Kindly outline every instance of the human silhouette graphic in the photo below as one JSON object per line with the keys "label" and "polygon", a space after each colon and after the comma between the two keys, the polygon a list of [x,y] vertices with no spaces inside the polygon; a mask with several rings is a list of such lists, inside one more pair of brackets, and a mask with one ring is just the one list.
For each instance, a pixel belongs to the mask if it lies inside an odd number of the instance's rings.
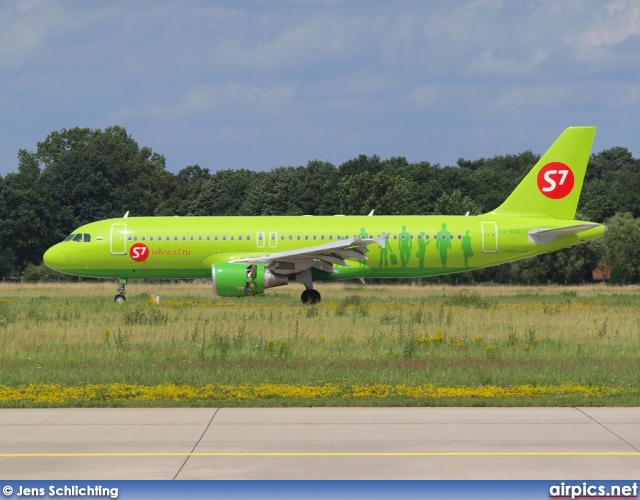
{"label": "human silhouette graphic", "polygon": [[469,235],[470,231],[466,229],[466,234],[462,237],[461,244],[461,248],[463,252],[464,260],[464,266],[469,268],[468,259],[473,256],[473,250],[471,244],[471,238]]}
{"label": "human silhouette graphic", "polygon": [[426,247],[429,245],[430,241],[425,238],[425,233],[423,230],[420,235],[417,241],[418,251],[416,255],[418,258],[420,268],[424,268],[424,261],[426,253]]}
{"label": "human silhouette graphic", "polygon": [[401,267],[405,268],[411,256],[412,241],[409,233],[406,229],[406,226],[402,226],[402,231],[399,236],[399,251],[401,263]]}
{"label": "human silhouette graphic", "polygon": [[436,248],[439,252],[442,265],[443,268],[446,268],[448,250],[452,247],[450,236],[451,233],[446,229],[446,224],[443,223],[441,231],[438,232],[436,238]]}
{"label": "human silhouette graphic", "polygon": [[[380,254],[379,267],[387,267],[389,264],[388,259],[388,255],[390,255],[392,261],[392,265],[395,259],[395,255],[393,252],[388,240],[387,241],[384,247],[380,247]],[[397,259],[396,262],[397,264]]]}

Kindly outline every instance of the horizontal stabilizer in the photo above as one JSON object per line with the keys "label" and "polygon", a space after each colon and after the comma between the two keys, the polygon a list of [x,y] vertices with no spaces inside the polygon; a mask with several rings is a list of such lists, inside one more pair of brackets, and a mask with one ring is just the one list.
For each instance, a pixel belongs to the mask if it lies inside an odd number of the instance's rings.
{"label": "horizontal stabilizer", "polygon": [[554,229],[539,228],[528,231],[528,240],[533,243],[540,245],[546,245],[562,237],[572,235],[600,226],[602,224],[589,223]]}

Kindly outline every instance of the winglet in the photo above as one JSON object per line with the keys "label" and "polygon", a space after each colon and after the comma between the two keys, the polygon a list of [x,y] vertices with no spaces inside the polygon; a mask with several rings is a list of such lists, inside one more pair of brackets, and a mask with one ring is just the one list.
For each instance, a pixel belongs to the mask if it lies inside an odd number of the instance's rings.
{"label": "winglet", "polygon": [[378,243],[383,249],[386,248],[387,237],[388,238],[390,234],[391,233],[385,233],[373,239],[373,242]]}

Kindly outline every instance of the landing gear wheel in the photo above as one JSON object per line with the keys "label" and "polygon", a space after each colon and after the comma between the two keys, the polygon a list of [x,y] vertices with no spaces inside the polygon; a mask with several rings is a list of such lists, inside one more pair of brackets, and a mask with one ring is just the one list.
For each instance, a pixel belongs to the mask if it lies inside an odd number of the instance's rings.
{"label": "landing gear wheel", "polygon": [[119,304],[123,303],[127,300],[126,299],[125,295],[126,291],[125,287],[127,283],[127,279],[125,278],[118,278],[114,277],[114,280],[118,283],[118,287],[117,291],[118,293],[114,298],[114,302]]}
{"label": "landing gear wheel", "polygon": [[313,289],[308,289],[302,292],[301,299],[304,304],[313,305],[319,303],[321,300],[321,295],[317,290]]}

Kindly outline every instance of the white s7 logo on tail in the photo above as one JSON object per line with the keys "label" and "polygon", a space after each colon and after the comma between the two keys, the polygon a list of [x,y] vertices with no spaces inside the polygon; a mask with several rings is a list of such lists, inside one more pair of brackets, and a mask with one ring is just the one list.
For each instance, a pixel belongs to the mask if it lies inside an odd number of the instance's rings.
{"label": "white s7 logo on tail", "polygon": [[[558,185],[563,186],[565,182],[569,172],[569,170],[549,170],[544,173],[544,179],[549,185],[541,188],[543,192],[549,192],[554,190]],[[561,174],[561,178],[558,184],[557,184],[555,180],[550,177],[557,174]]]}

